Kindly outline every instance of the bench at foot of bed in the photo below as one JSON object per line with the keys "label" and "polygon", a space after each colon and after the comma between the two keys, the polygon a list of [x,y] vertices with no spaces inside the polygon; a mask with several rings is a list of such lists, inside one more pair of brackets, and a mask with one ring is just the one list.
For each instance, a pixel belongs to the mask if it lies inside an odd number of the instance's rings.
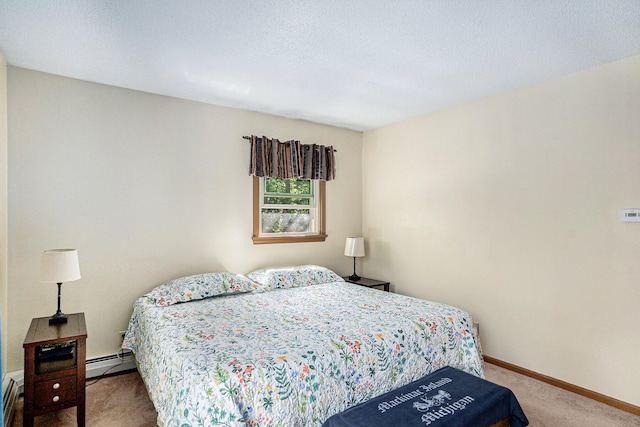
{"label": "bench at foot of bed", "polygon": [[395,426],[416,427],[420,426],[445,427],[519,427],[529,425],[528,421],[514,394],[508,389],[451,367],[445,367],[402,387],[350,408],[329,418],[322,427],[382,427]]}

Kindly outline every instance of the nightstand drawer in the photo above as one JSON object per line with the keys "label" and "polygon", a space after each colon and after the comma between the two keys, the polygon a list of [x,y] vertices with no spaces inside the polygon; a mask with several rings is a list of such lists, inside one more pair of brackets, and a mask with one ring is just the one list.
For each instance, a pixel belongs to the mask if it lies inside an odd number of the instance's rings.
{"label": "nightstand drawer", "polygon": [[75,376],[67,376],[47,381],[36,382],[35,387],[35,406],[38,408],[43,408],[51,406],[63,405],[69,402],[75,401],[77,393],[76,386],[76,382],[77,380]]}

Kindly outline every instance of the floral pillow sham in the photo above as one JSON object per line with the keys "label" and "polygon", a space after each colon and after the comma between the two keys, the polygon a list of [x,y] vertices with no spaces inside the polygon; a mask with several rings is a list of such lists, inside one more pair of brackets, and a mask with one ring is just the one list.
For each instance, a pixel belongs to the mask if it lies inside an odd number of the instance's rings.
{"label": "floral pillow sham", "polygon": [[267,268],[253,271],[246,275],[251,280],[265,286],[265,290],[269,290],[281,288],[291,288],[308,286],[316,284],[344,281],[338,274],[327,268],[315,265],[303,265],[297,266],[271,268]]}
{"label": "floral pillow sham", "polygon": [[155,301],[155,304],[161,306],[168,306],[173,304],[196,300],[222,295],[252,291],[259,288],[259,285],[246,277],[241,275],[227,272],[214,272],[210,273],[200,274],[175,279],[158,286],[145,296]]}

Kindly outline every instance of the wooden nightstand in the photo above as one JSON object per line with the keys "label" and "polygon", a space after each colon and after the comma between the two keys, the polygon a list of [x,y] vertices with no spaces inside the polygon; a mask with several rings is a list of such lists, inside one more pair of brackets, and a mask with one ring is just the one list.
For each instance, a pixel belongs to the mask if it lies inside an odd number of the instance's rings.
{"label": "wooden nightstand", "polygon": [[348,282],[367,287],[372,288],[382,286],[384,291],[389,292],[390,281],[383,281],[361,277],[361,279],[356,281],[354,280],[350,280],[348,276],[344,276],[343,279]]}
{"label": "wooden nightstand", "polygon": [[[62,409],[77,406],[77,426],[85,426],[85,392],[86,370],[86,342],[87,334],[84,313],[69,314],[67,323],[53,325],[49,325],[47,317],[33,319],[23,344],[24,352],[24,407],[23,426],[33,426],[35,416]],[[53,344],[65,344],[54,348]],[[68,350],[72,346],[72,353]]]}

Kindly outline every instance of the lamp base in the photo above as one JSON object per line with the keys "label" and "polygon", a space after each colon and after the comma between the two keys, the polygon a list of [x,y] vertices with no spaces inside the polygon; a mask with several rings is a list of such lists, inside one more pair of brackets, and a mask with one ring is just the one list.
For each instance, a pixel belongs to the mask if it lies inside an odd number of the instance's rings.
{"label": "lamp base", "polygon": [[355,281],[359,281],[361,278],[361,277],[354,273],[354,274],[349,276],[349,280]]}
{"label": "lamp base", "polygon": [[66,315],[60,312],[57,312],[57,313],[50,317],[49,320],[49,325],[62,324],[67,323],[68,319]]}

